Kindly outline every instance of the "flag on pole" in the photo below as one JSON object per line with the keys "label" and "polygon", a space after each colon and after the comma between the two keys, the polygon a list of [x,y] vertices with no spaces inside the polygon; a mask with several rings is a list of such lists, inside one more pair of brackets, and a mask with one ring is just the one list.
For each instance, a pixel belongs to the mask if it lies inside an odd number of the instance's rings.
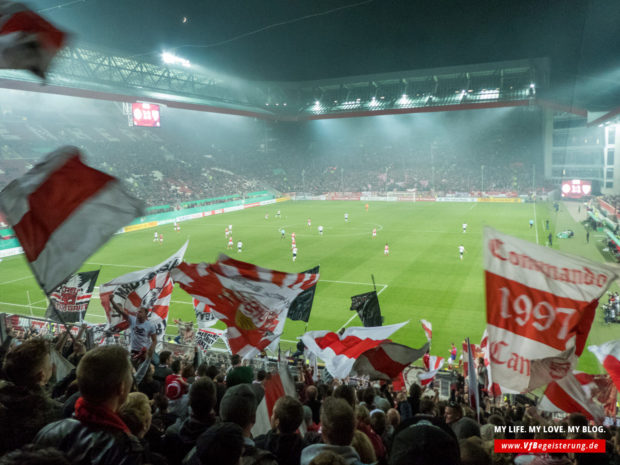
{"label": "flag on pole", "polygon": [[225,334],[225,330],[221,330],[213,328],[199,328],[195,335],[195,342],[196,344],[205,355],[213,344]]}
{"label": "flag on pole", "polygon": [[[567,375],[583,350],[594,316],[598,300],[617,276],[612,267],[560,252],[500,233],[487,227],[484,234],[486,294],[487,306],[487,329],[490,365],[493,378],[503,389],[522,392],[544,385],[551,379],[557,380]],[[549,367],[554,369],[544,374],[540,368],[535,372],[531,369],[537,359],[557,358],[551,363],[538,364],[539,368]],[[557,357],[564,358],[561,363]]]}
{"label": "flag on pole", "polygon": [[357,359],[368,350],[376,348],[384,342],[395,332],[409,322],[404,322],[397,324],[379,327],[349,327],[340,335],[336,333],[327,331],[314,331],[308,332],[302,336],[302,340],[309,352],[313,353],[318,357],[325,361],[326,369],[335,378],[345,378],[350,374]]}
{"label": "flag on pole", "polygon": [[359,376],[368,376],[370,380],[382,379],[389,381],[397,377],[404,369],[424,355],[429,347],[428,341],[422,348],[416,349],[389,341],[384,341],[377,347],[367,350],[358,357],[353,366],[352,371]]}
{"label": "flag on pole", "polygon": [[126,274],[100,286],[100,295],[101,303],[104,308],[110,327],[121,330],[127,328],[129,323],[123,316],[114,311],[110,304],[112,299],[130,315],[135,315],[140,308],[146,308],[149,312],[149,320],[155,325],[159,341],[163,340],[167,324],[169,306],[173,289],[173,283],[170,273],[172,269],[182,262],[188,243],[187,241],[175,254],[156,266]]}
{"label": "flag on pole", "polygon": [[197,323],[199,329],[206,329],[211,327],[215,325],[218,321],[211,309],[206,303],[202,302],[195,298],[193,298],[192,301],[195,311]]}
{"label": "flag on pole", "polygon": [[616,388],[620,389],[620,340],[615,340],[613,341],[609,341],[598,346],[593,345],[588,347],[588,350],[594,354],[610,376]]}
{"label": "flag on pole", "polygon": [[79,269],[86,259],[91,255],[117,231],[143,213],[143,203],[124,191],[117,179],[83,164],[78,148],[64,147],[46,156],[44,160],[20,178],[13,181],[0,192],[0,205],[20,242],[30,266],[44,292],[48,294]]}
{"label": "flag on pole", "polygon": [[420,322],[425,333],[428,342],[430,343],[432,338],[432,325],[429,321],[422,319],[421,318]]}
{"label": "flag on pole", "polygon": [[226,324],[227,328],[226,336],[232,352],[246,358],[252,357],[272,344],[277,345],[282,332],[288,309],[295,298],[303,291],[316,284],[319,275],[300,273],[287,273],[263,268],[221,255],[215,264],[202,263],[198,264],[181,263],[172,273],[173,279],[184,290],[201,302],[206,303],[217,318]]}
{"label": "flag on pole", "polygon": [[357,295],[351,297],[351,305],[350,310],[356,310],[362,322],[365,327],[377,327],[382,325],[383,319],[381,315],[377,292],[375,290],[370,292]]}
{"label": "flag on pole", "polygon": [[476,370],[475,366],[473,348],[470,342],[469,338],[466,338],[467,359],[469,368],[467,373],[468,383],[469,399],[469,403],[472,408],[475,408],[478,420],[479,422],[480,416],[480,402]]}
{"label": "flag on pole", "polygon": [[544,394],[537,406],[542,410],[551,412],[580,413],[584,415],[590,420],[601,423],[605,415],[615,417],[615,409],[617,394],[617,390],[609,376],[605,375],[593,375],[575,371],[560,380],[550,383],[545,390]]}
{"label": "flag on pole", "polygon": [[488,345],[488,336],[487,331],[485,328],[480,345],[480,349],[483,353],[484,364],[487,369],[487,384],[485,388],[490,396],[495,397],[500,396],[502,392],[500,387],[495,381],[494,383],[490,365]]}
{"label": "flag on pole", "polygon": [[[316,284],[315,284],[298,295],[291,305],[288,312],[288,318],[292,320],[308,322],[316,289]],[[317,266],[304,272],[306,274],[312,274],[319,275],[319,266]]]}
{"label": "flag on pole", "polygon": [[[256,421],[252,428],[251,432],[254,437],[267,433],[272,429],[270,421],[276,401],[283,396],[287,395],[297,399],[297,394],[293,380],[290,374],[286,363],[279,363],[277,371],[272,372],[263,385],[265,394],[258,406],[256,412]],[[306,431],[303,421],[299,427],[302,438]]]}
{"label": "flag on pole", "polygon": [[65,44],[67,37],[66,33],[58,29],[46,20],[22,4],[4,0],[0,0],[0,68],[7,69],[26,69],[43,78],[52,60],[56,54]]}
{"label": "flag on pole", "polygon": [[[78,273],[73,275],[65,282],[52,291],[49,297],[51,303],[46,312],[46,318],[67,323],[82,322],[86,313],[99,272],[99,270],[94,271]],[[61,320],[59,320],[54,308],[60,314]]]}
{"label": "flag on pole", "polygon": [[418,372],[417,376],[419,381],[422,386],[426,386],[432,382],[438,372],[440,371],[444,364],[445,360],[443,357],[435,356],[430,356],[429,361],[429,370],[425,372]]}

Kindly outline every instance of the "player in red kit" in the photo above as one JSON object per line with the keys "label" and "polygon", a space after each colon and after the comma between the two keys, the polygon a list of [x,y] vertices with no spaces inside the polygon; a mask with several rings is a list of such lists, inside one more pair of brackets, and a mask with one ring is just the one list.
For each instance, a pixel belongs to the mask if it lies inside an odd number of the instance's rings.
{"label": "player in red kit", "polygon": [[389,255],[389,246],[386,242],[384,249],[384,254],[385,256]]}

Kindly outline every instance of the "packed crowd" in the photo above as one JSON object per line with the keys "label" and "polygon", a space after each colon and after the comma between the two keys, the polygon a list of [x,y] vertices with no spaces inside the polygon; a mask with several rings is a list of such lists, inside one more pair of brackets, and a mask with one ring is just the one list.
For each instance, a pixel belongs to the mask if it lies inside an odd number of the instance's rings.
{"label": "packed crowd", "polygon": [[[284,124],[245,120],[237,127],[226,126],[224,117],[209,116],[205,122],[189,126],[179,121],[167,121],[160,129],[130,128],[117,108],[107,108],[97,115],[68,114],[54,115],[4,113],[0,121],[0,188],[30,168],[39,157],[63,144],[72,144],[81,148],[92,165],[122,179],[133,193],[150,205],[176,205],[182,202],[267,189],[283,192],[303,192],[317,194],[329,192],[383,192],[415,190],[425,192],[469,194],[483,191],[506,191],[526,193],[543,186],[541,176],[535,179],[533,167],[539,149],[531,133],[536,123],[522,117],[490,131],[467,130],[462,120],[454,121],[454,131],[437,125],[432,131],[385,134],[381,125],[370,122],[333,122],[332,132],[320,137],[310,123]],[[196,125],[209,128],[196,134]]]}
{"label": "packed crowd", "polygon": [[[555,454],[547,455],[494,453],[493,439],[547,439],[560,437],[546,433],[512,433],[515,427],[498,434],[496,427],[511,426],[552,425],[552,420],[541,415],[535,407],[516,403],[496,407],[486,398],[479,422],[472,409],[465,405],[462,380],[453,384],[449,401],[440,400],[437,389],[424,389],[413,383],[408,391],[394,392],[390,383],[360,385],[349,380],[318,380],[310,368],[299,362],[295,383],[296,394],[268,400],[275,403],[270,420],[271,430],[253,437],[252,430],[261,412],[259,405],[265,396],[264,383],[272,376],[263,369],[255,370],[233,355],[227,364],[189,364],[164,350],[137,362],[120,345],[100,346],[87,351],[79,333],[73,341],[64,336],[55,342],[58,354],[76,367],[62,379],[57,379],[50,355],[50,342],[34,335],[25,335],[21,341],[8,337],[2,345],[2,379],[0,385],[0,464],[94,464],[127,465],[132,464],[251,465],[434,464],[438,465],[511,464],[620,464],[620,431],[605,428],[593,435],[579,433],[578,439],[602,439],[607,442],[607,452],[602,454]],[[561,420],[564,425],[588,425],[587,419],[578,413]]]}

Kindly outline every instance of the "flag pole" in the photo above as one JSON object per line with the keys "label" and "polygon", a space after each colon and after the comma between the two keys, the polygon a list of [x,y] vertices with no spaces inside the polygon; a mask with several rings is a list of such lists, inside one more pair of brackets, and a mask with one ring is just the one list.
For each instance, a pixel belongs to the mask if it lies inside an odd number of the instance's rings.
{"label": "flag pole", "polygon": [[374,290],[376,293],[377,288],[376,287],[375,281],[374,274],[371,274],[372,283],[373,283]]}

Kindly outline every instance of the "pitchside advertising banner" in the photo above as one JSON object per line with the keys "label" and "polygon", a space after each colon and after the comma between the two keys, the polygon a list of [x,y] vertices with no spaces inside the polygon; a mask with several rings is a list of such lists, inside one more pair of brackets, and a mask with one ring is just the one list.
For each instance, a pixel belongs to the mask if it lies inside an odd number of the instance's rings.
{"label": "pitchside advertising banner", "polygon": [[490,365],[493,378],[505,391],[524,392],[562,378],[571,372],[577,358],[582,352],[594,317],[599,298],[608,288],[617,275],[612,267],[560,252],[506,235],[487,227],[484,233],[484,241],[487,311],[487,328],[489,339]]}

